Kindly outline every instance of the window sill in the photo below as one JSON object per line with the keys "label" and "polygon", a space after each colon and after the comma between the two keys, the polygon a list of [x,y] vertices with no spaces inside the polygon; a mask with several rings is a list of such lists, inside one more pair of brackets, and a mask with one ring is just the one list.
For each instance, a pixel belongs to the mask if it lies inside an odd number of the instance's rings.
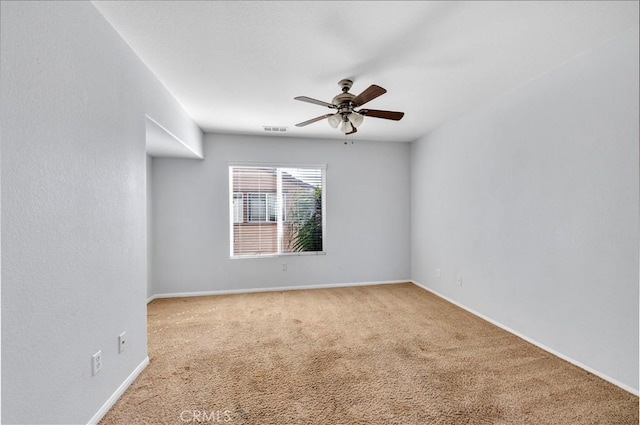
{"label": "window sill", "polygon": [[290,253],[274,254],[252,255],[251,254],[245,255],[236,255],[230,256],[230,260],[249,259],[254,259],[277,258],[281,257],[304,256],[313,256],[326,255],[326,251],[321,251],[317,252],[298,252]]}

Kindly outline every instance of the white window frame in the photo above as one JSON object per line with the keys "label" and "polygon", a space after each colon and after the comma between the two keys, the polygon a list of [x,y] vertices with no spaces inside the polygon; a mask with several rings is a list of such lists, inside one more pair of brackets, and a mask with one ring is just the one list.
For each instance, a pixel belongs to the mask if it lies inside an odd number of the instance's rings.
{"label": "white window frame", "polygon": [[[277,211],[278,204],[277,200],[278,198],[277,193],[266,193],[265,201],[266,211],[266,222],[272,223],[276,223],[278,222]],[[272,220],[271,221],[270,206],[273,205],[274,211],[274,219]],[[270,197],[272,201],[272,204],[270,204]]]}
{"label": "white window frame", "polygon": [[[281,257],[294,256],[305,256],[326,255],[327,214],[326,213],[327,191],[327,183],[326,178],[327,168],[327,164],[294,164],[272,163],[240,162],[228,162],[229,206],[229,227],[230,231],[229,235],[230,259],[248,259]],[[234,192],[233,183],[233,167],[276,168],[278,173],[278,186],[276,195],[276,211],[277,217],[276,222],[278,226],[278,253],[258,255],[240,255],[234,254],[234,224],[242,224],[234,222],[234,209],[233,202],[234,196],[243,192]],[[322,251],[308,252],[282,252],[283,246],[283,223],[286,218],[283,213],[284,204],[283,197],[286,201],[286,194],[282,194],[281,180],[280,175],[282,168],[296,168],[301,169],[308,168],[321,170],[322,200]],[[247,213],[247,220],[241,223],[272,223],[272,221],[252,222],[248,221],[248,211]],[[246,195],[242,200],[246,200]]]}
{"label": "white window frame", "polygon": [[[261,193],[251,192],[245,192],[242,194],[246,195],[247,207],[247,218],[245,223],[276,223],[278,219],[270,220],[269,209],[269,200],[270,196],[277,196],[276,193],[265,192]],[[252,219],[252,198],[258,196],[262,198],[264,195],[264,198],[259,201],[260,203],[264,202],[264,211],[260,211],[260,218],[264,217],[264,219]]]}
{"label": "white window frame", "polygon": [[[240,224],[245,222],[244,218],[244,194],[241,192],[233,193],[232,202],[232,216],[233,224]],[[239,203],[235,203],[238,198],[240,201]],[[237,217],[240,217],[238,222]]]}

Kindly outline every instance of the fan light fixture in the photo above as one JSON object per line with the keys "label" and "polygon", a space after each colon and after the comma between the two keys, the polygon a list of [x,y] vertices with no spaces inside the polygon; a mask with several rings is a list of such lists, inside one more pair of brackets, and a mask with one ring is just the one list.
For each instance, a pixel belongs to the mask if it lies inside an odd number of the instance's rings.
{"label": "fan light fixture", "polygon": [[354,129],[349,121],[345,119],[341,124],[340,127],[340,131],[346,134],[352,133]]}
{"label": "fan light fixture", "polygon": [[342,121],[341,116],[337,113],[328,117],[328,122],[332,128],[337,128],[338,126]]}
{"label": "fan light fixture", "polygon": [[347,116],[352,125],[357,128],[361,125],[364,119],[364,116],[358,113],[354,112],[352,112]]}
{"label": "fan light fixture", "polygon": [[364,117],[356,112],[349,113],[337,113],[330,116],[327,120],[329,124],[332,128],[339,128],[340,131],[346,134],[352,133],[358,127],[363,123]]}

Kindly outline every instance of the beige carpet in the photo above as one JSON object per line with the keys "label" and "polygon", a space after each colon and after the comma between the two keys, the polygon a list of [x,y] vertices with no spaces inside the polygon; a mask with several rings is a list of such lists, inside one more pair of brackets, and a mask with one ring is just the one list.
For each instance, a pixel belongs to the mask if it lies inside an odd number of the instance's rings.
{"label": "beige carpet", "polygon": [[458,308],[411,284],[156,300],[148,305],[149,365],[100,423],[104,424],[152,424],[217,423],[266,425],[322,424],[638,424],[638,398]]}

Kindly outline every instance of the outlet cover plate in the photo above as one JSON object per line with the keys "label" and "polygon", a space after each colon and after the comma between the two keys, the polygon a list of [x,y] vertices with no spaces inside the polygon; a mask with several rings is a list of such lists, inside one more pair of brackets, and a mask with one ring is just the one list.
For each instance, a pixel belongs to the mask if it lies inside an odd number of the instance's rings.
{"label": "outlet cover plate", "polygon": [[98,350],[92,357],[92,376],[94,376],[100,371],[102,366],[101,355],[101,350]]}
{"label": "outlet cover plate", "polygon": [[119,353],[121,353],[125,351],[128,346],[128,341],[126,336],[126,332],[124,332],[118,336],[118,347]]}

